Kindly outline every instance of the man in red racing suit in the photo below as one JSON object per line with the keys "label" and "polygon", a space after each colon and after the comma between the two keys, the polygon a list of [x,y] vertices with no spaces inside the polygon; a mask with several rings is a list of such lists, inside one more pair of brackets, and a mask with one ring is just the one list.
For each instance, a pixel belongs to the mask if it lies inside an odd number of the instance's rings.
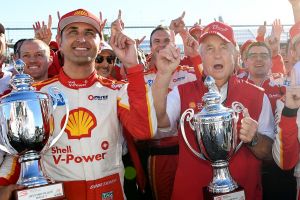
{"label": "man in red racing suit", "polygon": [[[121,123],[138,139],[151,139],[156,131],[157,125],[151,92],[145,84],[143,74],[143,67],[138,62],[134,41],[122,33],[119,29],[112,27],[111,45],[115,52],[127,69],[127,76],[129,84],[114,81],[98,77],[94,68],[94,61],[100,46],[101,21],[95,16],[86,10],[78,9],[61,17],[58,26],[58,42],[65,58],[64,66],[58,76],[35,85],[36,89],[45,92],[52,86],[59,88],[66,96],[69,102],[70,111],[67,126],[63,134],[56,144],[42,155],[42,163],[46,173],[56,180],[64,183],[64,188],[67,199],[84,200],[111,198],[120,200],[125,199],[123,188],[123,180],[122,145],[123,141]],[[18,175],[15,159],[10,159],[7,155],[1,165],[0,185],[14,184]],[[65,121],[65,101],[61,99],[54,113],[54,137],[60,131]],[[116,43],[121,37],[123,42]]]}

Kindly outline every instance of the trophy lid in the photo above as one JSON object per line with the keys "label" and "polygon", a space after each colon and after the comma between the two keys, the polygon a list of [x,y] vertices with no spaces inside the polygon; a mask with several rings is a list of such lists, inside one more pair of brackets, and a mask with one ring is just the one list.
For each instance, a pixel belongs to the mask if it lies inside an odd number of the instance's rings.
{"label": "trophy lid", "polygon": [[15,68],[18,73],[12,77],[11,84],[13,91],[17,90],[18,91],[25,91],[23,90],[29,91],[27,90],[32,90],[32,88],[31,86],[34,81],[32,77],[30,75],[26,74],[24,74],[24,69],[26,65],[21,59],[17,59],[15,63]]}
{"label": "trophy lid", "polygon": [[207,76],[204,82],[204,83],[208,88],[209,91],[202,97],[202,99],[205,105],[201,112],[199,114],[201,119],[204,120],[208,120],[212,121],[213,119],[215,120],[219,120],[219,118],[226,118],[229,117],[230,119],[233,112],[233,110],[229,108],[223,106],[221,102],[221,96],[215,84],[215,80],[211,76]]}
{"label": "trophy lid", "polygon": [[205,103],[206,106],[217,105],[219,105],[221,100],[221,95],[219,93],[217,88],[215,84],[215,80],[210,76],[207,76],[204,82],[205,86],[209,88],[207,89],[210,90],[206,93],[205,94],[202,99]]}
{"label": "trophy lid", "polygon": [[15,63],[15,68],[19,74],[14,75],[11,80],[12,92],[0,98],[0,104],[4,103],[17,101],[20,100],[24,100],[31,99],[29,100],[48,98],[47,94],[35,91],[36,90],[32,87],[32,83],[34,82],[33,78],[29,75],[28,74],[24,74],[24,69],[26,64],[20,59],[17,59]]}

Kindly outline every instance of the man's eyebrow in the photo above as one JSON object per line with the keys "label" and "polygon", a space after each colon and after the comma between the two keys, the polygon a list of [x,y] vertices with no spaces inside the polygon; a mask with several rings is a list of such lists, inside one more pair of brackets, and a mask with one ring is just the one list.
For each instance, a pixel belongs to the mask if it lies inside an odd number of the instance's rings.
{"label": "man's eyebrow", "polygon": [[[44,53],[47,51],[43,49],[39,50],[38,50],[35,52],[33,53],[42,53],[40,52]],[[20,53],[31,53],[28,51],[22,51],[24,50],[20,51]]]}
{"label": "man's eyebrow", "polygon": [[68,30],[75,30],[79,28],[76,26],[71,26],[65,29]]}

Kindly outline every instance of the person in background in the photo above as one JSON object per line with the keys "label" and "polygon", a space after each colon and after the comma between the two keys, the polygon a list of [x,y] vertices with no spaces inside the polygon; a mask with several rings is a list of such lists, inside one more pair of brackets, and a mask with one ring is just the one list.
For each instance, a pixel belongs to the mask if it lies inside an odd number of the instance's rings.
{"label": "person in background", "polygon": [[192,26],[189,30],[190,35],[193,36],[196,41],[198,41],[201,35],[203,28],[201,25],[201,20],[200,18],[199,23],[195,23],[194,26]]}
{"label": "person in background", "polygon": [[300,150],[299,140],[300,142],[299,129],[300,125],[299,124],[300,120],[299,116],[300,98],[300,88],[299,84],[300,76],[299,77],[300,71],[299,65],[300,57],[300,0],[288,0],[292,6],[294,16],[295,24],[291,27],[289,31],[290,37],[290,41],[288,51],[289,63],[292,67],[288,75],[289,79],[288,81],[289,83],[286,89],[286,93],[285,98],[280,99],[276,103],[276,114],[277,134],[273,145],[272,150],[273,157],[276,163],[281,169],[286,170],[292,170],[294,167],[294,175],[297,181],[297,195],[296,199],[299,200],[300,198],[300,162],[299,158]]}
{"label": "person in background", "polygon": [[49,45],[50,49],[54,52],[57,52],[59,49],[58,45],[56,41],[50,41]]}
{"label": "person in background", "polygon": [[248,75],[242,78],[243,79],[257,86],[264,88],[266,94],[269,98],[272,108],[273,114],[275,114],[276,105],[276,101],[282,97],[285,93],[285,87],[277,83],[276,79],[271,72],[272,64],[272,52],[269,46],[264,42],[252,42],[249,46],[246,51],[245,64],[246,69],[247,67]]}
{"label": "person in background", "polygon": [[[43,41],[50,46],[50,54],[53,60],[51,65],[49,66],[48,71],[48,77],[50,78],[54,76],[58,75],[60,70],[64,64],[64,60],[62,52],[60,51],[59,46],[56,41],[51,41],[52,37],[52,17],[53,16],[49,15],[47,24],[46,25],[44,21],[40,22],[36,22],[33,24],[34,34],[34,38],[39,39]],[[58,16],[60,16],[59,12],[58,11]],[[54,50],[51,49],[53,48]]]}
{"label": "person in background", "polygon": [[282,56],[280,54],[280,40],[281,34],[283,30],[281,23],[279,19],[275,19],[272,25],[272,28],[271,35],[265,38],[266,30],[266,22],[258,27],[257,32],[256,40],[249,39],[244,42],[240,49],[241,56],[242,66],[241,70],[237,73],[241,78],[247,76],[248,76],[247,67],[246,69],[244,61],[245,63],[247,49],[251,43],[256,42],[263,42],[267,43],[270,47],[272,54],[272,66],[270,72],[271,73],[272,73],[274,77],[279,78],[283,78],[283,77],[286,72]]}
{"label": "person in background", "polygon": [[[285,97],[277,102],[276,119],[277,128],[277,132],[274,143],[272,149],[273,158],[278,166],[283,170],[294,170],[294,175],[297,181],[297,196],[293,199],[300,200],[300,163],[299,156],[300,152],[299,137],[299,124],[300,118],[299,114],[300,100],[300,89],[299,85],[296,85],[296,80],[292,79],[290,84],[287,88]],[[291,72],[292,78],[295,74],[294,68]],[[288,199],[287,197],[283,199]]]}
{"label": "person in background", "polygon": [[[249,73],[247,78],[244,78],[245,80],[258,86],[264,88],[265,92],[269,99],[272,107],[273,115],[275,115],[276,103],[279,100],[285,95],[286,89],[284,85],[280,85],[275,79],[270,72],[272,65],[272,53],[270,47],[264,42],[253,42],[248,48],[246,52],[245,66],[247,67]],[[262,168],[262,175],[263,197],[264,200],[287,199],[296,199],[296,181],[293,175],[293,169],[288,171],[284,171],[279,168],[273,160],[269,160],[267,161],[263,161]]]}
{"label": "person in background", "polygon": [[[148,149],[150,154],[148,160],[148,171],[150,183],[154,199],[159,200],[166,200],[171,198],[178,160],[178,154],[179,150],[178,141],[177,128],[173,129],[160,131],[156,134],[159,136],[153,139],[154,140],[147,141]],[[166,48],[170,43],[174,43],[174,34],[178,33],[181,37],[183,41],[185,54],[192,64],[194,62],[193,58],[198,55],[198,42],[190,35],[188,30],[185,27],[184,19],[185,11],[181,16],[171,21],[170,27],[171,29],[162,26],[158,26],[151,32],[150,39],[151,55],[152,53],[151,64],[149,70],[145,72],[145,79],[148,84],[152,85],[156,78],[157,74],[157,56],[160,51]],[[196,80],[196,71],[194,67],[187,65],[182,65],[180,64],[174,72],[172,76],[172,79],[169,84],[168,89],[170,92],[176,86]]]}
{"label": "person in background", "polygon": [[48,79],[48,69],[49,67],[52,63],[52,58],[50,55],[50,49],[48,45],[42,41],[38,39],[25,39],[19,47],[18,56],[18,57],[24,61],[26,65],[24,69],[24,73],[28,74],[33,78],[35,82],[42,81]]}
{"label": "person in background", "polygon": [[97,72],[98,75],[111,79],[116,79],[116,74],[114,69],[115,65],[116,56],[109,44],[105,43],[107,42],[102,41],[100,45],[100,51],[97,55],[96,59],[95,60],[95,68]]}

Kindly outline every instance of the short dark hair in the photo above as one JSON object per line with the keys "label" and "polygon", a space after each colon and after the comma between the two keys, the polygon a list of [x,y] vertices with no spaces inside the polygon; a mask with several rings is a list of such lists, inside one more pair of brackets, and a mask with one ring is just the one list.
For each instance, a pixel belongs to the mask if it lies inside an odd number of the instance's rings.
{"label": "short dark hair", "polygon": [[15,55],[19,54],[20,47],[22,44],[26,39],[20,39],[14,44],[13,48],[14,52]]}
{"label": "short dark hair", "polygon": [[265,42],[261,42],[257,41],[258,42],[254,42],[250,44],[246,50],[246,57],[248,57],[249,52],[252,47],[265,47],[268,51],[268,55],[269,53],[270,57],[272,56],[272,52],[270,48]]}
{"label": "short dark hair", "polygon": [[41,43],[44,47],[46,51],[46,55],[48,55],[49,54],[50,56],[50,48],[48,44],[47,44],[42,40],[34,38],[30,38],[28,39],[21,39],[21,41],[22,42],[16,41],[19,42],[19,43],[16,48],[17,48],[17,53],[19,57],[21,56],[20,51],[20,50],[24,43],[28,41],[29,42],[36,41],[40,41]]}
{"label": "short dark hair", "polygon": [[152,37],[155,32],[160,31],[170,31],[170,29],[166,26],[159,25],[151,32],[150,39],[150,47],[152,47]]}
{"label": "short dark hair", "polygon": [[5,28],[1,22],[0,25],[0,34],[3,34],[1,33],[5,34]]}

